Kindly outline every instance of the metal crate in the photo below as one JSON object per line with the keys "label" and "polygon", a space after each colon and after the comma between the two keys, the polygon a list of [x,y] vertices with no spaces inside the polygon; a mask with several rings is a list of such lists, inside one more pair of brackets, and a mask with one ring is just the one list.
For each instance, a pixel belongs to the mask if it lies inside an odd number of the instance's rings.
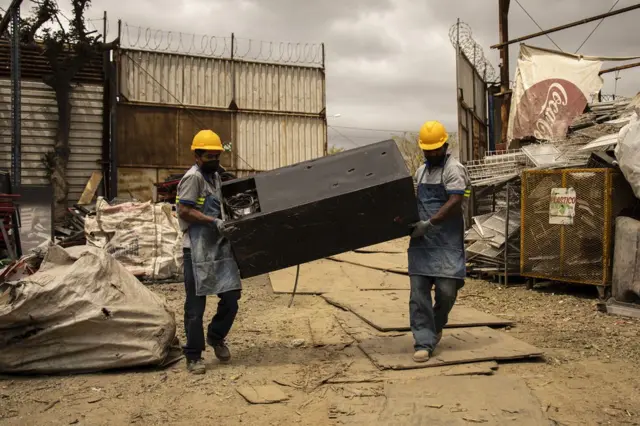
{"label": "metal crate", "polygon": [[[600,286],[610,286],[613,244],[614,223],[617,216],[630,213],[635,209],[637,201],[624,177],[612,169],[566,169],[562,170],[530,170],[522,172],[521,203],[521,275],[527,277]],[[558,225],[549,223],[549,207],[552,188],[574,188],[576,195],[575,214],[572,225]]]}

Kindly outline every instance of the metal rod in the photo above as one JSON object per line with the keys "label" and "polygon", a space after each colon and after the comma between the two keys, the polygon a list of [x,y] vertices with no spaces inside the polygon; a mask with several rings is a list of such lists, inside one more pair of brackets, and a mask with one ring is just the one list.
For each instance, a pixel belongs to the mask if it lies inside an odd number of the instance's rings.
{"label": "metal rod", "polygon": [[103,16],[103,42],[106,43],[107,41],[107,11],[104,11]]}
{"label": "metal rod", "polygon": [[20,52],[20,7],[15,7],[11,10],[12,20],[11,61],[11,72],[12,92],[11,96],[12,106],[12,145],[11,168],[13,188],[17,190],[21,184],[21,75]]}
{"label": "metal rod", "polygon": [[640,67],[640,62],[636,62],[634,63],[628,64],[615,67],[602,70],[598,74],[601,75],[608,73],[625,70],[637,67]]}
{"label": "metal rod", "polygon": [[[117,51],[113,51],[112,60],[108,62],[109,99],[109,115],[110,123],[109,146],[110,150],[109,161],[109,181],[110,199],[118,197],[118,146],[117,139],[118,135],[117,126],[118,94],[119,89],[118,72],[118,56]],[[121,21],[118,21],[118,32],[120,35],[121,25]]]}
{"label": "metal rod", "polygon": [[509,270],[508,259],[509,237],[509,231],[510,209],[510,188],[511,184],[507,182],[506,189],[506,211],[505,234],[504,261],[504,284],[506,288],[508,285],[508,278]]}
{"label": "metal rod", "polygon": [[297,265],[296,271],[296,275],[294,285],[293,291],[288,305],[288,308],[291,308],[292,305],[297,291],[299,277],[300,269],[300,265]]}
{"label": "metal rod", "polygon": [[235,41],[235,36],[233,32],[231,35],[231,48],[230,57],[232,61],[234,59]]}
{"label": "metal rod", "polygon": [[512,40],[502,41],[498,44],[491,46],[492,49],[499,49],[509,45],[517,43],[541,36],[578,26],[595,21],[628,12],[636,9],[640,9],[640,4],[636,4],[628,7],[623,8],[613,11],[584,19],[560,26],[521,37]]}
{"label": "metal rod", "polygon": [[13,0],[12,2],[6,10],[6,14],[5,14],[0,22],[0,38],[8,28],[11,19],[12,19],[14,9],[19,11],[20,5],[21,7],[22,0]]}

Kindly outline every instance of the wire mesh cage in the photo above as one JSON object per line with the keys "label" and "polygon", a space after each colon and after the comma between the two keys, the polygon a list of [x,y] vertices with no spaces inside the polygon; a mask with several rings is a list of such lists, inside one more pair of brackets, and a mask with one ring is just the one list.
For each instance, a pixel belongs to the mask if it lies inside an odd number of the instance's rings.
{"label": "wire mesh cage", "polygon": [[[562,170],[525,170],[522,175],[521,198],[521,276],[601,286],[610,286],[614,226],[615,218],[635,208],[636,200],[631,189],[623,176],[612,169],[566,169]],[[572,217],[567,216],[561,225],[551,219],[550,205],[552,201],[552,192],[563,188],[575,191],[574,212]]]}

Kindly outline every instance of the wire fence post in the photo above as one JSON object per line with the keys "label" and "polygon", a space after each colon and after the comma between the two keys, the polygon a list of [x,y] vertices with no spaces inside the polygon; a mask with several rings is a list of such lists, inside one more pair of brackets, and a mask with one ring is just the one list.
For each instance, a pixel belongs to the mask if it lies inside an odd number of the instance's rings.
{"label": "wire fence post", "polygon": [[12,181],[14,189],[17,190],[21,184],[21,75],[20,52],[20,7],[15,7],[11,10],[12,16],[11,64],[11,71],[12,93],[11,99],[12,105],[12,148],[11,165]]}

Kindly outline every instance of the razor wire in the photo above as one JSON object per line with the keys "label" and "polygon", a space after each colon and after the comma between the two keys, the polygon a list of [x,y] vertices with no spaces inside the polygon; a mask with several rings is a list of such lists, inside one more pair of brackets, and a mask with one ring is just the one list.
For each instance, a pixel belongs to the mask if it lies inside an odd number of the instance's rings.
{"label": "razor wire", "polygon": [[473,34],[471,28],[468,24],[459,21],[450,28],[449,35],[450,40],[454,48],[459,48],[472,63],[477,72],[482,76],[486,83],[494,83],[498,81],[495,69],[485,56],[484,51],[480,45],[473,39]]}
{"label": "razor wire", "polygon": [[120,47],[126,48],[157,52],[243,60],[262,62],[271,62],[296,65],[323,66],[323,49],[321,44],[265,41],[230,36],[224,37],[194,34],[140,27],[123,23],[121,32]]}

